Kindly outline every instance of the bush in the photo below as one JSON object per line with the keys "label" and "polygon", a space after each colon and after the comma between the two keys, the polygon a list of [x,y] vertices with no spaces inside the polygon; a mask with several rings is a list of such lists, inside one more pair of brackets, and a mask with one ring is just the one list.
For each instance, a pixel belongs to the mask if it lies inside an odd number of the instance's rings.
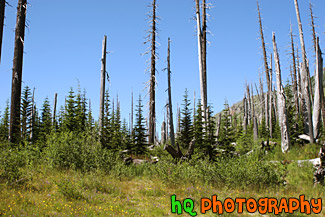
{"label": "bush", "polygon": [[104,168],[104,170],[109,170],[114,160],[114,154],[102,148],[101,144],[93,137],[89,135],[81,134],[76,135],[72,132],[64,132],[53,134],[48,137],[46,144],[45,153],[45,157],[51,166],[57,168],[63,168],[67,169],[69,168],[83,171],[84,172],[94,170],[98,168]]}

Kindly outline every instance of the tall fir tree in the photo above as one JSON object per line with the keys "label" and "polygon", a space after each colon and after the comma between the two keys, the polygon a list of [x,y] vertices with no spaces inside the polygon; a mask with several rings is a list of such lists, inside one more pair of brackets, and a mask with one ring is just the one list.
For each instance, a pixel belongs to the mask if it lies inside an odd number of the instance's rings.
{"label": "tall fir tree", "polygon": [[32,104],[31,89],[27,86],[25,86],[23,90],[21,104],[21,135],[23,140],[27,140],[29,137],[29,132],[31,124],[31,120]]}
{"label": "tall fir tree", "polygon": [[71,86],[68,97],[66,101],[64,117],[63,125],[64,125],[65,130],[71,131],[75,131],[76,127],[76,104],[75,95],[72,87]]}
{"label": "tall fir tree", "polygon": [[6,141],[7,139],[8,141],[9,131],[9,121],[10,117],[9,114],[10,116],[9,109],[9,100],[6,101],[6,106],[3,114],[1,118],[0,127],[0,140]]}
{"label": "tall fir tree", "polygon": [[183,102],[183,107],[181,112],[180,129],[179,141],[183,149],[187,149],[190,143],[193,138],[193,132],[192,117],[191,119],[192,112],[190,106],[190,101],[188,97],[188,92],[186,88],[185,90],[185,94],[182,96],[184,97]]}
{"label": "tall fir tree", "polygon": [[50,106],[48,97],[46,97],[43,103],[43,105],[41,111],[41,136],[43,140],[47,135],[48,135],[51,133],[52,127],[52,119],[51,108]]}
{"label": "tall fir tree", "polygon": [[224,106],[224,109],[222,113],[221,125],[219,135],[218,141],[220,146],[225,152],[226,154],[230,154],[230,152],[234,151],[234,147],[230,144],[233,142],[235,142],[235,135],[231,121],[231,117],[230,112],[229,105],[226,99]]}
{"label": "tall fir tree", "polygon": [[148,145],[147,140],[147,136],[146,132],[147,132],[145,119],[143,115],[143,107],[141,97],[141,95],[139,95],[138,105],[136,107],[136,120],[134,128],[134,146],[132,149],[132,151],[134,154],[141,155],[145,154]]}

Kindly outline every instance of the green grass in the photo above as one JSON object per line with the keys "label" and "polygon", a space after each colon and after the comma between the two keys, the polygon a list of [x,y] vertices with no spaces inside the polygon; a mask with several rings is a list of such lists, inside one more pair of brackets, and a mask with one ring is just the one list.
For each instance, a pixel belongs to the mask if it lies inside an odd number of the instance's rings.
{"label": "green grass", "polygon": [[[163,154],[161,147],[154,151],[154,155],[160,156],[160,161],[156,164],[133,165],[127,166],[112,153],[104,153],[106,157],[100,156],[94,152],[94,156],[99,158],[95,161],[76,156],[76,160],[70,158],[71,164],[53,164],[57,159],[53,152],[42,152],[29,148],[18,150],[12,150],[2,146],[0,157],[0,216],[149,216],[190,216],[186,214],[178,215],[171,213],[170,197],[175,194],[178,200],[189,198],[193,199],[195,203],[195,210],[199,216],[217,216],[209,211],[206,215],[199,214],[199,204],[202,197],[218,196],[218,200],[223,200],[229,197],[233,199],[240,197],[247,198],[274,197],[279,199],[283,197],[293,197],[297,198],[303,193],[307,199],[316,198],[324,198],[325,186],[313,186],[313,167],[309,164],[305,164],[300,168],[293,160],[315,158],[318,150],[318,145],[307,145],[303,147],[293,147],[287,155],[282,154],[279,146],[266,155],[259,151],[255,151],[251,156],[229,159],[218,158],[214,163],[201,159],[199,155],[194,155],[191,161],[176,164],[169,155]],[[293,162],[273,164],[270,160],[282,161],[286,159]],[[83,162],[83,167],[76,169],[75,161]],[[222,216],[239,216],[237,213],[227,213]],[[61,160],[60,152],[54,149]],[[307,216],[296,213],[292,216]],[[245,213],[240,216],[253,216]],[[282,214],[278,216],[289,216]],[[256,212],[255,216],[259,216]]]}

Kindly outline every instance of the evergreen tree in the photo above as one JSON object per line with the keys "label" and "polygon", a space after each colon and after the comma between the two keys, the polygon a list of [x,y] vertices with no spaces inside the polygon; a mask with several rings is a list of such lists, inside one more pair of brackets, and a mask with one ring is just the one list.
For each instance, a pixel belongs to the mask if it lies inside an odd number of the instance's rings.
{"label": "evergreen tree", "polygon": [[134,128],[134,146],[132,150],[132,152],[138,155],[141,155],[146,153],[146,149],[148,145],[147,142],[147,136],[146,134],[147,130],[145,126],[146,126],[145,119],[143,116],[143,107],[141,97],[141,95],[139,95],[138,105],[136,107],[136,120]]}
{"label": "evergreen tree", "polygon": [[4,111],[4,115],[3,113],[0,124],[0,140],[4,140],[2,141],[8,140],[9,132],[9,100],[6,101],[6,106]]}
{"label": "evergreen tree", "polygon": [[203,130],[203,121],[202,108],[201,101],[200,99],[198,100],[197,109],[195,114],[194,123],[195,121],[194,128],[194,137],[196,142],[196,146],[201,149],[203,148],[204,144],[203,145],[204,141],[203,136],[204,135]]}
{"label": "evergreen tree", "polygon": [[31,91],[29,87],[27,86],[25,86],[22,94],[21,107],[21,125],[22,139],[24,140],[28,139],[31,122],[32,103],[31,95]]}
{"label": "evergreen tree", "polygon": [[231,119],[228,101],[226,100],[224,105],[224,109],[222,112],[221,124],[218,141],[221,147],[221,148],[225,150],[226,154],[230,154],[231,151],[234,151],[234,147],[230,144],[235,141],[235,136],[231,121]]}
{"label": "evergreen tree", "polygon": [[111,110],[110,105],[109,93],[107,89],[105,93],[104,104],[104,113],[103,122],[102,137],[102,141],[103,147],[108,148],[110,148],[110,144],[112,137],[111,117],[110,110]]}
{"label": "evergreen tree", "polygon": [[63,123],[65,130],[71,131],[75,131],[76,127],[76,104],[74,92],[72,87],[71,86],[69,93],[68,98],[66,101],[64,117],[64,121]]}
{"label": "evergreen tree", "polygon": [[87,116],[86,112],[86,95],[85,91],[82,95],[81,92],[80,87],[78,87],[78,93],[76,97],[76,106],[75,117],[76,129],[74,129],[78,132],[84,132],[86,127],[86,120]]}
{"label": "evergreen tree", "polygon": [[180,142],[182,148],[187,149],[187,148],[191,141],[193,137],[193,131],[192,120],[191,116],[192,112],[190,106],[190,101],[188,98],[188,92],[186,88],[185,91],[183,102],[183,108],[181,112],[180,130],[179,142]]}
{"label": "evergreen tree", "polygon": [[214,117],[213,116],[213,111],[211,106],[208,106],[207,117],[207,119],[205,125],[204,125],[206,129],[205,130],[204,140],[203,147],[202,147],[205,154],[209,155],[209,156],[211,160],[214,156],[213,150],[213,145],[215,145],[216,141],[216,134],[215,136],[216,130],[216,122]]}
{"label": "evergreen tree", "polygon": [[44,140],[47,134],[48,136],[51,132],[52,128],[52,117],[51,110],[48,97],[46,97],[43,104],[41,111],[41,134]]}

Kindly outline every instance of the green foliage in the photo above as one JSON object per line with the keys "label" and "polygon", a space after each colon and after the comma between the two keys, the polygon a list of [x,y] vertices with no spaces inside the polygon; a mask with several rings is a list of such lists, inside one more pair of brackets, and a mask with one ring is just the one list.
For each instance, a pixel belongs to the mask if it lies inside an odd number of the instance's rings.
{"label": "green foliage", "polygon": [[72,183],[70,180],[66,179],[62,179],[59,183],[56,183],[58,187],[58,191],[66,197],[67,199],[72,200],[72,199],[79,200],[85,199],[82,193],[78,188],[78,186],[76,186],[76,183]]}
{"label": "green foliage", "polygon": [[31,92],[30,88],[27,86],[25,86],[22,94],[21,101],[21,128],[22,138],[23,140],[27,140],[30,132],[31,122],[32,103]]}
{"label": "green foliage", "polygon": [[189,144],[191,141],[193,137],[193,133],[192,116],[191,118],[192,112],[190,106],[190,101],[188,98],[188,92],[186,88],[185,90],[185,94],[182,96],[184,97],[183,102],[183,107],[181,112],[180,129],[180,133],[178,139],[179,143],[180,141],[180,145],[183,149],[187,149]]}
{"label": "green foliage", "polygon": [[9,132],[9,100],[7,100],[5,110],[3,115],[2,116],[0,123],[0,141],[4,141],[8,140]]}
{"label": "green foliage", "polygon": [[46,136],[50,134],[52,129],[52,117],[51,110],[49,102],[48,97],[46,97],[43,104],[41,111],[41,131],[40,131],[43,142],[44,141]]}
{"label": "green foliage", "polygon": [[224,110],[222,112],[222,116],[221,121],[219,134],[218,141],[220,145],[220,148],[224,149],[226,152],[226,154],[228,154],[232,151],[234,151],[234,149],[232,145],[230,144],[233,142],[235,142],[235,133],[232,125],[230,112],[229,107],[229,105],[227,101],[226,100],[224,106],[225,106]]}
{"label": "green foliage", "polygon": [[50,166],[57,168],[69,168],[84,171],[88,171],[93,170],[102,166],[104,162],[103,159],[107,151],[102,150],[100,143],[93,137],[84,133],[77,134],[73,132],[62,132],[60,133],[52,133],[48,138],[46,142],[45,156]]}
{"label": "green foliage", "polygon": [[131,151],[136,154],[139,155],[145,154],[146,153],[146,149],[148,144],[146,139],[147,137],[146,133],[145,120],[142,113],[143,112],[142,108],[143,108],[141,97],[141,95],[139,95],[138,106],[137,104],[136,113],[136,119],[134,129],[134,142],[133,147]]}

